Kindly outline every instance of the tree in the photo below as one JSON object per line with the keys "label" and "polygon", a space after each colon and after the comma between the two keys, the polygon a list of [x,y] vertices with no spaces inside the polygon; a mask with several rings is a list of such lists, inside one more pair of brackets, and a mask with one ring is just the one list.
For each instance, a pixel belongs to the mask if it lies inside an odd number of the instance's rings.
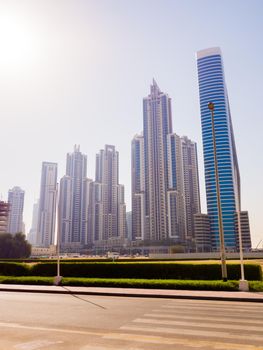
{"label": "tree", "polygon": [[13,235],[9,233],[2,233],[4,234],[0,234],[0,258],[26,258],[30,256],[31,252],[31,245],[26,241],[25,237],[26,236],[21,233],[17,233]]}

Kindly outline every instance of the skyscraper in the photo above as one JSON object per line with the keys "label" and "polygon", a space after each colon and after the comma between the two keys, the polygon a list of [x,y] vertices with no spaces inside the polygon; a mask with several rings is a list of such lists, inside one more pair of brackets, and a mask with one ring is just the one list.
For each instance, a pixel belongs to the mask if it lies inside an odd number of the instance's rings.
{"label": "skyscraper", "polygon": [[37,245],[45,247],[49,247],[50,245],[54,244],[55,228],[56,222],[56,211],[57,189],[57,164],[49,162],[43,162],[42,165],[40,191],[39,208],[38,213],[37,236]]}
{"label": "skyscraper", "polygon": [[[97,224],[95,225],[101,230],[94,236],[100,240],[105,241],[116,239],[124,239],[126,235],[126,208],[124,200],[124,186],[119,184],[119,153],[115,150],[115,146],[109,145],[105,145],[105,149],[100,151],[96,156],[96,171],[95,194],[96,198],[95,203],[97,212],[95,212]],[[99,217],[98,216],[99,213],[102,217],[101,222],[98,221]]]}
{"label": "skyscraper", "polygon": [[132,177],[131,175],[132,181],[132,240],[143,240],[146,238],[145,235],[145,183],[144,160],[144,140],[143,135],[135,135],[132,141],[131,161]]}
{"label": "skyscraper", "polygon": [[194,244],[194,214],[200,213],[200,200],[198,172],[196,144],[186,137],[181,137],[173,133],[172,126],[171,100],[168,95],[162,92],[153,79],[150,95],[143,100],[143,110],[144,122],[142,135],[135,135],[132,141],[132,160],[131,164],[132,172],[132,240],[143,240],[158,241],[170,239],[183,244],[187,241]]}
{"label": "skyscraper", "polygon": [[72,180],[70,176],[64,175],[60,180],[59,192],[58,213],[58,224],[59,240],[61,245],[66,245],[70,244],[71,240],[72,220]]}
{"label": "skyscraper", "polygon": [[62,246],[79,248],[86,243],[86,233],[84,228],[83,215],[84,202],[83,201],[83,188],[87,173],[87,156],[80,152],[80,146],[75,145],[73,153],[67,153],[66,171],[66,175],[61,179],[60,184],[59,206],[58,227]]}
{"label": "skyscraper", "polygon": [[33,210],[32,221],[31,228],[27,236],[27,240],[34,246],[37,244],[37,232],[38,214],[39,204],[39,200],[37,200],[37,201],[33,206]]}
{"label": "skyscraper", "polygon": [[189,249],[194,247],[195,238],[194,225],[194,215],[200,212],[200,199],[199,180],[197,154],[197,150],[196,143],[192,141],[186,136],[181,137],[176,134],[170,134],[168,137],[168,178],[169,182],[168,201],[169,211],[170,213],[169,218],[170,232],[172,232],[174,237],[178,239],[182,242],[186,242]]}
{"label": "skyscraper", "polygon": [[167,196],[168,186],[168,166],[167,143],[167,136],[172,133],[171,100],[167,94],[162,93],[154,79],[150,93],[147,97],[143,99],[143,128],[144,146],[145,178],[145,216],[146,220],[145,227],[145,238],[152,240],[164,240],[169,237]]}
{"label": "skyscraper", "polygon": [[168,186],[169,190],[167,192],[168,216],[169,238],[172,238],[179,242],[184,242],[186,238],[186,219],[185,200],[184,181],[183,166],[182,147],[181,138],[176,134],[169,134],[167,137],[168,170]]}
{"label": "skyscraper", "polygon": [[24,198],[25,192],[19,187],[13,187],[15,188],[9,190],[8,193],[8,203],[10,204],[10,208],[8,224],[8,232],[14,234],[23,232],[23,218]]}
{"label": "skyscraper", "polygon": [[91,179],[87,178],[83,180],[82,202],[82,238],[83,236],[82,243],[85,245],[90,244],[93,242],[94,238],[94,181]]}
{"label": "skyscraper", "polygon": [[194,221],[194,215],[201,212],[200,198],[199,179],[198,167],[197,152],[197,147],[196,143],[190,140],[187,136],[180,137],[182,157],[183,172],[184,194],[185,209],[186,231],[186,239],[194,242],[195,238]]}
{"label": "skyscraper", "polygon": [[0,201],[0,234],[3,233],[7,233],[8,221],[9,212],[9,208],[10,206],[8,202]]}
{"label": "skyscraper", "polygon": [[214,102],[214,119],[216,146],[216,153],[218,166],[222,215],[225,244],[227,249],[237,249],[237,233],[235,227],[235,219],[236,211],[240,209],[240,180],[236,149],[229,105],[227,90],[225,80],[221,50],[218,48],[210,48],[197,52],[197,60],[199,88],[202,130],[204,158],[207,205],[211,231],[213,248],[218,250],[220,243],[219,237],[218,214],[216,191],[215,166],[212,131],[211,114],[208,108],[208,102]]}
{"label": "skyscraper", "polygon": [[124,185],[120,184],[118,184],[118,237],[123,240],[127,238],[127,231],[126,212],[125,194],[125,190]]}

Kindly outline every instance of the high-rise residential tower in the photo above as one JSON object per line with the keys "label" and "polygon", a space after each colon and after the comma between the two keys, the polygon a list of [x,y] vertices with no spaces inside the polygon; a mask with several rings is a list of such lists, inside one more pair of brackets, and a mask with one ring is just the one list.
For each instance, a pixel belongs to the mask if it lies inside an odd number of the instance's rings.
{"label": "high-rise residential tower", "polygon": [[182,159],[183,172],[184,194],[185,210],[186,230],[186,239],[194,244],[195,238],[194,219],[194,215],[201,212],[200,198],[199,177],[198,168],[197,151],[197,147],[196,143],[190,140],[186,135],[180,138],[181,145]]}
{"label": "high-rise residential tower", "polygon": [[[104,150],[101,150],[96,156],[96,180],[94,184],[95,208],[96,206],[94,213],[96,217],[96,230],[95,239],[101,241],[105,241],[117,239],[125,239],[126,235],[126,208],[124,200],[124,186],[119,184],[119,153],[115,150],[115,146],[110,145],[106,145]],[[99,220],[99,216],[101,216],[101,220]]]}
{"label": "high-rise residential tower", "polygon": [[218,213],[216,187],[214,154],[211,117],[211,113],[207,106],[210,101],[214,104],[214,119],[216,146],[216,152],[218,167],[222,216],[225,245],[227,249],[237,249],[237,234],[235,226],[235,219],[236,213],[240,208],[240,180],[236,149],[230,111],[227,91],[224,74],[222,55],[220,49],[216,47],[203,50],[197,52],[197,59],[200,101],[203,144],[206,189],[207,205],[208,215],[209,215],[213,249],[218,250],[220,243],[219,236]]}
{"label": "high-rise residential tower", "polygon": [[67,153],[66,171],[66,175],[61,179],[60,184],[59,206],[58,223],[59,236],[62,246],[73,247],[78,248],[86,243],[86,233],[84,228],[85,224],[83,222],[83,208],[85,204],[83,200],[84,191],[83,188],[87,173],[87,156],[80,152],[80,147],[75,145],[73,153]]}
{"label": "high-rise residential tower", "polygon": [[171,227],[169,231],[173,233],[174,237],[187,244],[188,248],[194,248],[195,242],[194,219],[194,215],[200,212],[200,199],[199,180],[197,154],[197,148],[196,143],[192,141],[186,136],[181,137],[176,134],[170,134],[168,137],[168,178],[169,182],[168,201],[169,211],[171,214],[169,217],[169,224]]}
{"label": "high-rise residential tower", "polygon": [[168,216],[169,238],[172,238],[181,243],[185,242],[186,236],[186,219],[185,200],[184,181],[183,166],[182,147],[181,138],[176,134],[169,134],[167,137],[168,170],[168,186],[169,190],[167,192]]}
{"label": "high-rise residential tower", "polygon": [[131,162],[132,176],[132,240],[143,240],[146,238],[145,235],[145,183],[144,160],[144,140],[143,135],[135,135],[132,141]]}
{"label": "high-rise residential tower", "polygon": [[91,179],[87,178],[83,180],[82,202],[82,226],[81,224],[82,232],[82,243],[85,245],[93,243],[94,237],[94,181]]}
{"label": "high-rise residential tower", "polygon": [[173,133],[172,126],[171,100],[168,95],[162,92],[153,79],[150,95],[143,100],[144,125],[142,135],[135,135],[132,141],[132,160],[131,164],[132,172],[132,240],[141,240],[160,241],[169,239],[179,243],[185,244],[188,240],[190,248],[194,243],[194,214],[200,213],[200,200],[198,172],[196,144],[186,137],[181,137]]}
{"label": "high-rise residential tower", "polygon": [[143,126],[144,148],[145,194],[145,238],[152,240],[165,240],[169,237],[168,216],[167,192],[169,187],[168,180],[168,165],[167,142],[167,136],[172,133],[171,100],[168,95],[162,92],[155,81],[153,80],[150,93],[143,101]]}
{"label": "high-rise residential tower", "polygon": [[57,189],[57,163],[43,162],[42,165],[40,191],[39,208],[38,213],[37,236],[37,245],[45,247],[49,247],[50,245],[54,244],[55,233],[56,219],[56,211]]}
{"label": "high-rise residential tower", "polygon": [[19,187],[13,187],[15,188],[9,190],[8,193],[8,201],[10,205],[9,219],[8,224],[8,232],[14,234],[23,232],[23,218],[24,198],[25,192]]}
{"label": "high-rise residential tower", "polygon": [[27,240],[34,246],[36,246],[37,242],[37,232],[38,214],[39,205],[39,201],[38,199],[36,203],[34,203],[33,208],[32,221],[31,228],[28,234],[27,235]]}
{"label": "high-rise residential tower", "polygon": [[10,206],[8,202],[0,201],[0,234],[3,233],[7,233],[8,222],[8,218],[9,214]]}

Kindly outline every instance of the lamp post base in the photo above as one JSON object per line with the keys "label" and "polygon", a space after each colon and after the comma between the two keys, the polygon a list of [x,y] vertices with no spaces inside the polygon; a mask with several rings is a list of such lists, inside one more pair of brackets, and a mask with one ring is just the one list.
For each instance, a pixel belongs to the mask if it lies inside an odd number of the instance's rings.
{"label": "lamp post base", "polygon": [[61,284],[62,276],[56,276],[55,275],[53,284],[57,286],[59,286]]}
{"label": "lamp post base", "polygon": [[249,291],[249,285],[247,280],[239,280],[239,291],[243,291],[245,292]]}

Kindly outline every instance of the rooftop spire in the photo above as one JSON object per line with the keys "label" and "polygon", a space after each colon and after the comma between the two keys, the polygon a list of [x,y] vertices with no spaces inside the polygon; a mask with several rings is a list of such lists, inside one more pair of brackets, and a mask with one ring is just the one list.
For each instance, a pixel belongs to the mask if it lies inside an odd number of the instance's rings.
{"label": "rooftop spire", "polygon": [[157,84],[154,78],[153,77],[153,82],[151,86],[151,95],[157,95],[161,92],[160,89]]}
{"label": "rooftop spire", "polygon": [[74,148],[74,152],[80,152],[80,145],[76,145],[75,143]]}

